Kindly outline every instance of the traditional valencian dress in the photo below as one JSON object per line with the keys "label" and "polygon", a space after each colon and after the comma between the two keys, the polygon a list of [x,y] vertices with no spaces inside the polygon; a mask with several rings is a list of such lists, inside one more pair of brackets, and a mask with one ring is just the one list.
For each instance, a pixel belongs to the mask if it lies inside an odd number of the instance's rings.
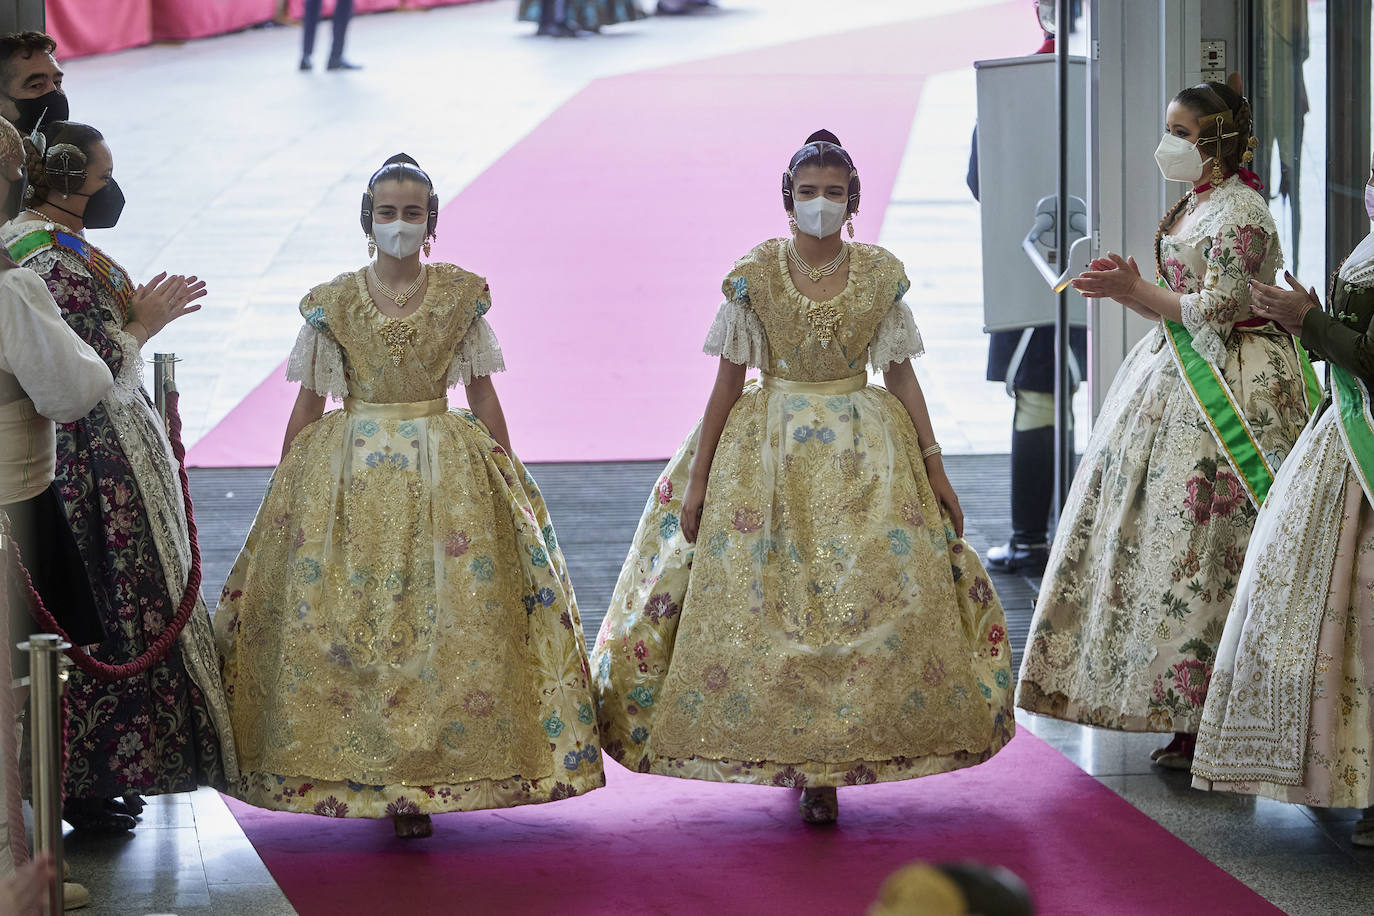
{"label": "traditional valencian dress", "polygon": [[909,287],[900,261],[876,245],[852,245],[848,284],[839,296],[820,304],[801,296],[789,276],[784,240],[762,244],[737,263],[722,285],[726,298],[707,337],[706,353],[764,369],[762,382],[747,385],[729,416],[713,460],[696,544],[684,540],[679,513],[700,428],[678,449],[650,497],[591,657],[606,751],[633,769],[681,777],[795,787],[841,786],[911,778],[978,764],[996,753],[1014,734],[1009,656],[1003,609],[974,551],[956,537],[928,482],[913,423],[901,402],[883,388],[867,385],[866,362],[881,370],[924,351],[910,311],[901,298]]}
{"label": "traditional valencian dress", "polygon": [[1130,352],[1107,396],[1064,507],[1038,600],[1020,676],[1017,704],[1027,710],[1087,724],[1132,731],[1193,733],[1198,727],[1218,644],[1235,591],[1259,504],[1319,398],[1320,386],[1294,339],[1274,323],[1251,316],[1247,281],[1272,282],[1281,255],[1274,225],[1263,198],[1233,175],[1218,185],[1193,217],[1178,222],[1179,234],[1160,236],[1158,258],[1167,288],[1182,295],[1182,323],[1164,320]]}
{"label": "traditional valencian dress", "polygon": [[260,807],[324,815],[373,818],[521,805],[571,797],[604,784],[582,632],[575,600],[545,503],[533,479],[469,411],[449,411],[445,389],[505,368],[499,346],[485,318],[491,300],[483,279],[449,264],[431,264],[425,300],[406,319],[390,319],[377,309],[366,288],[365,271],[350,272],[312,290],[300,304],[306,322],[289,362],[288,377],[319,393],[344,396],[344,406],[301,430],[277,469],[241,554],[225,586],[215,619],[243,772],[237,796]]}
{"label": "traditional valencian dress", "polygon": [[[108,665],[130,663],[155,641],[175,615],[185,593],[192,561],[182,488],[169,441],[142,384],[142,358],[137,340],[124,331],[134,286],[128,274],[82,236],[43,220],[21,219],[6,224],[0,234],[13,259],[42,276],[68,324],[102,357],[114,375],[114,388],[84,419],[57,425],[56,486],[89,574],[107,637],[90,654]],[[203,784],[222,788],[237,776],[233,738],[208,612],[198,595],[195,609],[168,655],[141,675],[113,682],[96,679],[73,667],[67,689],[67,754],[65,793],[70,800],[185,792]]]}
{"label": "traditional valencian dress", "polygon": [[537,22],[541,19],[541,11],[543,3],[555,3],[562,15],[555,20],[574,28],[591,30],[610,25],[642,19],[646,16],[636,0],[522,0],[518,10],[518,20]]}
{"label": "traditional valencian dress", "polygon": [[1342,267],[1328,297],[1330,315],[1313,308],[1304,319],[1302,343],[1329,365],[1332,401],[1305,431],[1276,480],[1257,523],[1235,603],[1226,624],[1193,762],[1195,787],[1261,795],[1299,804],[1328,807],[1374,806],[1374,582],[1374,424],[1370,412],[1369,386],[1374,380],[1374,349],[1368,337],[1374,315],[1374,235],[1365,239]]}

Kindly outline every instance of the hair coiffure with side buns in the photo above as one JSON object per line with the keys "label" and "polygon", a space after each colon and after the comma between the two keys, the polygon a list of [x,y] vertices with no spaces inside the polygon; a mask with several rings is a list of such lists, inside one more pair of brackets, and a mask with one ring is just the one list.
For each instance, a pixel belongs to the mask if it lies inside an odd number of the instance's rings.
{"label": "hair coiffure with side buns", "polygon": [[1252,116],[1250,103],[1244,96],[1224,83],[1207,81],[1183,90],[1173,100],[1185,108],[1198,119],[1200,127],[1198,147],[1204,158],[1213,156],[1225,172],[1232,173],[1238,171],[1252,157],[1247,155],[1252,148]]}
{"label": "hair coiffure with side buns", "polygon": [[79,192],[86,180],[86,166],[97,144],[104,140],[103,136],[96,128],[78,122],[58,121],[43,126],[38,133],[40,148],[26,138],[24,144],[26,150],[29,187],[29,202],[35,204],[47,202],[50,194],[69,194]]}
{"label": "hair coiffure with side buns", "polygon": [[362,195],[360,221],[365,235],[371,236],[373,229],[373,198],[375,186],[385,181],[411,182],[424,185],[429,191],[427,206],[427,237],[437,237],[438,198],[431,179],[414,158],[404,153],[398,153],[387,159],[383,164],[368,180],[367,189]]}
{"label": "hair coiffure with side buns", "polygon": [[860,183],[857,170],[849,153],[844,149],[836,135],[823,129],[810,134],[803,146],[794,153],[782,178],[782,192],[784,209],[790,214],[793,210],[793,200],[792,195],[796,171],[803,167],[837,167],[849,171],[847,215],[852,216],[858,212],[860,197]]}

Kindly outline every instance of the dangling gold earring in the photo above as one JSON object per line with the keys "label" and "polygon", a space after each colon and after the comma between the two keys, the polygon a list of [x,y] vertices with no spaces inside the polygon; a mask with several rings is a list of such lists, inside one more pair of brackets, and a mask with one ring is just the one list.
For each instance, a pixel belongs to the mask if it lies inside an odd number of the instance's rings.
{"label": "dangling gold earring", "polygon": [[423,243],[422,247],[424,254],[426,258],[430,257],[431,251],[431,240],[427,237]]}
{"label": "dangling gold earring", "polygon": [[850,215],[847,221],[847,225],[846,225],[848,237],[853,240],[855,233],[852,214]]}
{"label": "dangling gold earring", "polygon": [[368,236],[368,255],[370,259],[375,258],[377,250],[375,240],[372,236]]}
{"label": "dangling gold earring", "polygon": [[795,217],[789,216],[788,222],[790,232],[794,237],[799,233],[799,228]]}

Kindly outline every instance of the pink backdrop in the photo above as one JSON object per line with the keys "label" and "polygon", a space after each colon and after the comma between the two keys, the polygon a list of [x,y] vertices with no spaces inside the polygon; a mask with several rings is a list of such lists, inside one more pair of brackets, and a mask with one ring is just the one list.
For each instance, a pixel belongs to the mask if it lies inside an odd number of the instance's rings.
{"label": "pink backdrop", "polygon": [[[152,39],[152,0],[45,0],[46,30],[57,42],[57,58],[62,60],[119,50],[149,43]],[[205,0],[188,0],[188,2],[205,2]]]}
{"label": "pink backdrop", "polygon": [[152,0],[152,36],[154,40],[188,40],[234,31],[271,20],[276,12],[277,0]]}

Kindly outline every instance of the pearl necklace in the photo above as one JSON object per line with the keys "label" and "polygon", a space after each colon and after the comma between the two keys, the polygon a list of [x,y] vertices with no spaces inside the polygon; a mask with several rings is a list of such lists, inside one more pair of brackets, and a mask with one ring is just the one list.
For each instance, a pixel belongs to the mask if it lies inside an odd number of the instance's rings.
{"label": "pearl necklace", "polygon": [[369,271],[373,280],[381,292],[393,301],[397,307],[404,307],[405,303],[416,294],[425,276],[425,272],[422,266],[415,279],[403,292],[398,293],[385,284],[380,278],[374,265],[369,265]]}
{"label": "pearl necklace", "polygon": [[839,253],[829,262],[822,266],[814,267],[805,261],[797,251],[794,242],[789,240],[787,244],[787,251],[790,260],[814,282],[819,282],[822,278],[833,275],[843,264],[849,252],[849,245],[842,241]]}

